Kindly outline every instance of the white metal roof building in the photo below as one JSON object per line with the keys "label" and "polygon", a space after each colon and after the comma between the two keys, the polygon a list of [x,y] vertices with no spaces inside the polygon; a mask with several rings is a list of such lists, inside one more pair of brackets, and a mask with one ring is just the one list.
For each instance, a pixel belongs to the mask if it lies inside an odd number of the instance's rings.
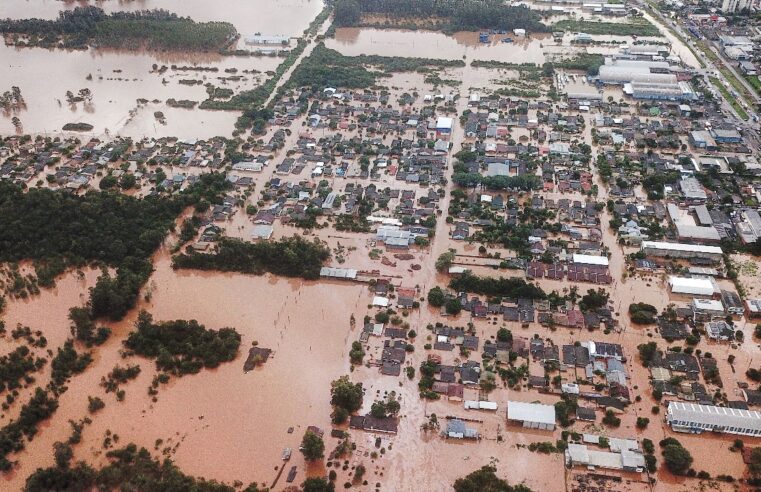
{"label": "white metal roof building", "polygon": [[252,239],[257,240],[269,240],[273,233],[273,228],[271,225],[261,224],[253,227],[251,235],[252,235]]}
{"label": "white metal roof building", "polygon": [[710,297],[713,296],[716,291],[714,284],[709,278],[691,278],[670,276],[668,282],[672,293],[677,294],[693,295]]}
{"label": "white metal roof building", "polygon": [[701,433],[706,431],[751,436],[761,436],[761,413],[755,411],[682,402],[670,402],[667,411],[666,420],[676,432]]}
{"label": "white metal roof building", "polygon": [[389,244],[399,244],[404,243],[408,245],[414,241],[414,235],[411,231],[402,230],[396,226],[380,226],[376,232],[376,240]]}
{"label": "white metal roof building", "polygon": [[464,403],[464,409],[488,410],[495,411],[498,409],[498,404],[495,402],[485,401],[466,400]]}
{"label": "white metal roof building", "polygon": [[607,84],[622,84],[634,82],[661,83],[670,83],[675,84],[678,78],[673,74],[651,73],[649,67],[645,66],[638,67],[628,66],[602,65],[599,70],[599,80]]}
{"label": "white metal roof building", "polygon": [[569,443],[565,453],[566,459],[566,463],[571,466],[575,465],[597,467],[610,469],[643,472],[645,468],[645,459],[641,452],[623,449],[619,452],[605,451],[601,451],[589,448],[583,444]]}
{"label": "white metal roof building", "polygon": [[253,35],[245,36],[245,43],[249,45],[285,45],[290,41],[290,37],[285,35],[264,35],[257,34]]}
{"label": "white metal roof building", "polygon": [[640,55],[651,56],[658,55],[665,52],[669,51],[668,47],[660,45],[633,45],[623,49],[624,51],[632,55]]}
{"label": "white metal roof building", "polygon": [[356,279],[358,271],[356,269],[340,268],[322,267],[320,271],[320,276],[330,278],[345,279],[352,280]]}
{"label": "white metal roof building", "polygon": [[555,426],[555,407],[551,405],[538,404],[513,401],[508,401],[507,406],[507,421],[520,422],[526,428],[546,430],[554,430]]}
{"label": "white metal roof building", "polygon": [[592,265],[605,266],[609,266],[609,259],[605,256],[592,255],[578,254],[573,254],[573,263],[578,264]]}
{"label": "white metal roof building", "polygon": [[693,244],[652,241],[643,241],[640,249],[648,255],[661,257],[668,256],[675,258],[698,258],[719,259],[723,256],[722,248],[715,246],[708,246]]}
{"label": "white metal roof building", "polygon": [[605,66],[614,66],[634,68],[643,68],[641,67],[651,68],[670,69],[670,64],[666,61],[636,60],[620,58],[615,59],[613,58],[605,58]]}
{"label": "white metal roof building", "polygon": [[665,100],[674,101],[694,100],[697,96],[687,83],[683,82],[670,82],[666,83],[662,82],[647,82],[631,81],[633,82],[624,84],[624,92],[635,99]]}
{"label": "white metal roof building", "polygon": [[451,131],[453,123],[453,119],[449,117],[438,117],[436,124],[436,129],[440,131]]}

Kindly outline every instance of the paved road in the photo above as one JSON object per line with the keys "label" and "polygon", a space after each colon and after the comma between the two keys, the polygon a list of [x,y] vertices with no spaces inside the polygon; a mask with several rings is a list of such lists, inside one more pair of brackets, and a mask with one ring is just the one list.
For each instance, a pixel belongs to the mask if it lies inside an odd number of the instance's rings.
{"label": "paved road", "polygon": [[[720,80],[730,92],[734,91],[732,86],[719,71],[715,64],[695,45],[691,38],[680,25],[667,18],[657,9],[653,9],[642,0],[639,5],[656,17],[659,22],[666,26],[673,28],[682,40],[686,40],[689,44],[695,54],[705,65],[706,69],[697,69],[696,72],[705,79],[706,83],[710,86],[710,81],[705,77],[712,76]],[[746,123],[739,115],[718,90],[716,95],[722,100],[722,109],[733,116],[738,120],[737,126],[745,132],[757,132],[761,131],[761,125],[752,119],[756,113],[755,108],[749,108],[747,112],[751,118]],[[745,83],[744,79],[740,78],[741,82]],[[754,150],[759,149],[754,146]],[[755,137],[752,141],[756,142]],[[731,66],[730,70],[734,71]],[[726,62],[725,65],[729,66]]]}

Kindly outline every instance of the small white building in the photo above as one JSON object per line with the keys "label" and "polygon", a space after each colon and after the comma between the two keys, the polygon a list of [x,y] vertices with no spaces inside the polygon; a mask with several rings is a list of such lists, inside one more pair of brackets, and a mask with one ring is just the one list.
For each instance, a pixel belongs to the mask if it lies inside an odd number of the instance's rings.
{"label": "small white building", "polygon": [[498,408],[498,404],[495,402],[487,401],[483,401],[466,400],[464,403],[464,408],[467,410],[473,409],[477,410],[481,410],[496,411]]}

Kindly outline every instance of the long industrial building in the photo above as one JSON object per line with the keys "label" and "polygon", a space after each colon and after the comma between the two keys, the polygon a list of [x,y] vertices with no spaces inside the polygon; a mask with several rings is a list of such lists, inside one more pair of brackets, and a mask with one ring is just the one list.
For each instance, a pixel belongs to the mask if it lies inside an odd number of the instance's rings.
{"label": "long industrial building", "polygon": [[722,248],[715,246],[707,246],[694,244],[676,243],[653,241],[643,241],[641,245],[641,249],[647,256],[679,258],[698,258],[716,260],[720,260],[723,256]]}
{"label": "long industrial building", "polygon": [[546,430],[554,431],[556,418],[555,407],[551,405],[538,404],[513,401],[508,401],[507,408],[507,420],[510,422],[519,423],[526,428]]}
{"label": "long industrial building", "polygon": [[652,73],[648,63],[643,61],[644,65],[639,66],[623,65],[602,65],[599,70],[599,80],[605,84],[610,84],[621,85],[633,82],[648,83],[677,84],[677,79],[676,75],[669,73]]}
{"label": "long industrial building", "polygon": [[667,411],[666,420],[671,426],[674,431],[690,433],[717,432],[748,436],[761,436],[761,412],[708,405],[680,402],[670,402]]}
{"label": "long industrial building", "polygon": [[690,101],[695,100],[697,96],[690,86],[687,82],[671,82],[667,83],[655,82],[641,82],[633,81],[630,83],[625,83],[623,91],[634,99],[655,100],[682,101]]}

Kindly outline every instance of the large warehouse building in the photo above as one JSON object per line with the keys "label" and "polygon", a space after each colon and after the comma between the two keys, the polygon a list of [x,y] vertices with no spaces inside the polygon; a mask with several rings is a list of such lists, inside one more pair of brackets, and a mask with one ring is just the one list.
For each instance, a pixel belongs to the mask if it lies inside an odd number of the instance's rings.
{"label": "large warehouse building", "polygon": [[554,431],[556,418],[555,413],[555,407],[551,405],[538,404],[513,401],[508,401],[507,408],[507,418],[508,422],[518,423],[526,428],[546,430]]}
{"label": "large warehouse building", "polygon": [[664,83],[658,82],[641,82],[633,81],[630,83],[625,83],[623,91],[634,99],[657,100],[680,101],[691,101],[696,99],[696,95],[687,82],[682,82]]}
{"label": "large warehouse building", "polygon": [[691,433],[716,432],[749,436],[761,436],[761,412],[708,405],[680,402],[669,402],[666,419],[674,431]]}
{"label": "large warehouse building", "polygon": [[641,249],[647,256],[679,258],[698,258],[716,260],[720,260],[723,256],[722,248],[715,246],[708,246],[693,244],[664,242],[656,241],[643,241],[641,244]]}
{"label": "large warehouse building", "polygon": [[649,83],[666,83],[673,84],[677,83],[677,79],[676,75],[669,73],[652,73],[649,67],[645,66],[638,67],[630,66],[602,65],[599,70],[599,80],[605,84],[612,84],[621,85],[632,82]]}
{"label": "large warehouse building", "polygon": [[669,276],[668,281],[672,293],[680,295],[685,295],[711,297],[720,292],[720,290],[711,277],[701,278],[689,278],[685,277]]}

